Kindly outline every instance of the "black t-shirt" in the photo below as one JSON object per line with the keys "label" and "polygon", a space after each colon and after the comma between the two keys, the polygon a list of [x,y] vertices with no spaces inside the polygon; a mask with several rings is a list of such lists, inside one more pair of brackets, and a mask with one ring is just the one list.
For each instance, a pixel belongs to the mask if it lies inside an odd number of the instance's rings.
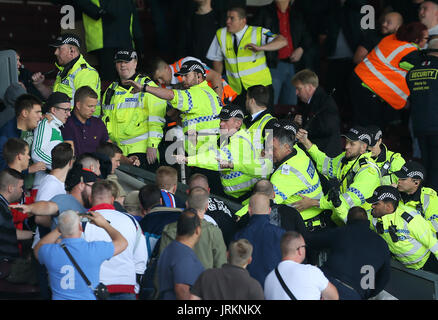
{"label": "black t-shirt", "polygon": [[212,11],[204,15],[193,14],[192,19],[192,34],[189,39],[193,52],[190,54],[200,59],[206,63],[211,66],[210,62],[206,57],[207,53],[212,41],[214,38],[217,30],[220,28],[216,13]]}
{"label": "black t-shirt", "polygon": [[383,38],[385,36],[378,31],[374,30],[369,30],[365,32],[364,31],[360,45],[364,47],[369,52],[371,52],[378,44]]}

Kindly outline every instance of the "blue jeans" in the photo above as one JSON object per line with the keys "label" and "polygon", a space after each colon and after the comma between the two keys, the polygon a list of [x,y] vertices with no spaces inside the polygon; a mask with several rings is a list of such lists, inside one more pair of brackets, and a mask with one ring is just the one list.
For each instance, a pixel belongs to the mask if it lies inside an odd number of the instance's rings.
{"label": "blue jeans", "polygon": [[294,64],[281,61],[278,61],[278,64],[276,68],[270,68],[272,78],[272,82],[274,93],[274,105],[280,104],[283,105],[296,105],[297,103],[296,89],[291,82],[292,78],[295,74],[295,69]]}
{"label": "blue jeans", "polygon": [[113,294],[110,294],[110,295],[107,300],[136,300],[136,296],[135,294],[127,293],[117,293]]}

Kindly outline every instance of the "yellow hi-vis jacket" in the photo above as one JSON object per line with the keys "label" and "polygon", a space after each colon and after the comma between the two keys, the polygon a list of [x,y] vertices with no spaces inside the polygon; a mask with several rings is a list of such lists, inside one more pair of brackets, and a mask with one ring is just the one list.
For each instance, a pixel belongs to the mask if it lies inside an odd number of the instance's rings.
{"label": "yellow hi-vis jacket", "polygon": [[[394,213],[385,215],[380,218],[375,218],[371,216],[371,210],[368,210],[368,215],[370,220],[371,228],[375,231],[380,234],[382,238],[386,241],[391,252],[396,259],[402,263],[405,267],[418,270],[424,266],[431,253],[438,259],[438,242],[433,229],[429,223],[416,211],[412,211],[400,202],[397,209]],[[390,229],[394,229],[395,226],[397,241],[391,237]]]}
{"label": "yellow hi-vis jacket", "polygon": [[266,62],[266,57],[264,52],[260,51],[256,53],[244,47],[248,44],[253,43],[257,45],[261,45],[262,39],[262,27],[248,26],[246,31],[238,46],[237,57],[234,48],[233,35],[224,28],[217,30],[216,34],[222,53],[225,58],[225,68],[228,82],[235,92],[239,94],[245,89],[260,84],[265,86],[273,84],[271,74]]}
{"label": "yellow hi-vis jacket", "polygon": [[[235,133],[228,139],[223,139],[220,143],[220,147],[216,144],[204,144],[204,148],[199,149],[196,155],[188,157],[188,166],[194,166],[210,170],[219,171],[225,194],[235,198],[239,198],[249,192],[257,181],[261,178],[268,178],[272,171],[272,161],[260,157],[251,142],[249,134],[245,130],[241,129]],[[218,160],[229,161],[233,163],[234,168],[222,170]]]}
{"label": "yellow hi-vis jacket", "polygon": [[98,72],[86,62],[86,61],[81,54],[79,58],[69,71],[61,79],[61,76],[64,70],[64,67],[57,64],[56,65],[59,70],[54,83],[53,88],[53,92],[61,92],[66,94],[70,97],[72,108],[74,105],[74,97],[75,93],[80,87],[84,86],[88,86],[96,92],[98,96],[98,103],[95,114],[97,115],[100,110],[101,82]]}
{"label": "yellow hi-vis jacket", "polygon": [[[166,107],[167,105],[166,101],[148,93],[141,92],[134,94],[131,87],[127,90],[117,82],[113,82],[108,88],[104,94],[102,111],[103,115],[102,119],[107,128],[110,139],[118,145],[122,150],[125,156],[134,153],[145,153],[148,147],[157,148],[163,136],[163,128],[165,124]],[[149,77],[138,75],[133,80],[143,85],[146,81],[151,86],[158,87]]]}
{"label": "yellow hi-vis jacket", "polygon": [[331,201],[328,200],[328,194],[320,199],[320,208],[332,210],[332,214],[331,219],[338,225],[342,225],[346,223],[348,213],[349,209],[355,206],[361,206],[368,209],[370,205],[366,203],[366,199],[372,196],[374,191],[381,183],[380,170],[371,158],[371,153],[362,154],[357,160],[350,160],[343,164],[343,160],[345,157],[345,151],[333,159],[324,154],[314,143],[308,152],[311,157],[316,163],[318,172],[329,178],[336,178],[340,181],[345,177],[340,188],[340,195],[341,205],[336,208]]}

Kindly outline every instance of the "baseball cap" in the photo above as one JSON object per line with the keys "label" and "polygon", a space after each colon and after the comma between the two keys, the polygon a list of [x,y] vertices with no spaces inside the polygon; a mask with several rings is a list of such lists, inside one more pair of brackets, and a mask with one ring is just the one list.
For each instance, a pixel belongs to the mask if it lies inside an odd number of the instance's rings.
{"label": "baseball cap", "polygon": [[367,143],[369,146],[371,143],[371,136],[367,130],[363,127],[359,126],[357,126],[350,128],[350,130],[346,133],[341,135],[344,137],[352,141],[361,141]]}
{"label": "baseball cap", "polygon": [[195,60],[188,60],[190,61],[186,61],[181,67],[179,71],[175,73],[175,76],[182,76],[187,74],[192,71],[196,71],[196,72],[200,73],[205,76],[205,70],[201,63]]}
{"label": "baseball cap", "polygon": [[413,161],[408,161],[402,166],[400,170],[394,173],[397,177],[403,179],[410,178],[424,180],[425,174],[425,169],[420,163]]}
{"label": "baseball cap", "polygon": [[240,107],[238,105],[234,104],[228,104],[222,108],[220,113],[219,115],[219,119],[224,120],[229,120],[229,119],[234,117],[236,118],[243,119],[244,118],[244,114]]}
{"label": "baseball cap", "polygon": [[70,102],[70,99],[68,95],[64,93],[60,92],[53,92],[48,98],[45,104],[45,108],[47,109],[57,104],[61,103],[65,103]]}
{"label": "baseball cap", "polygon": [[138,56],[135,50],[131,50],[129,49],[127,50],[121,50],[117,51],[114,57],[114,62],[123,61],[129,62],[130,61],[133,59],[138,59]]}
{"label": "baseball cap", "polygon": [[400,201],[401,197],[399,191],[395,187],[388,185],[384,185],[376,188],[373,194],[370,198],[366,199],[366,202],[373,204],[379,201],[384,200],[389,200]]}
{"label": "baseball cap", "polygon": [[375,146],[378,141],[378,140],[382,138],[383,134],[382,130],[377,126],[368,126],[367,129],[369,133],[371,138],[371,142],[370,145],[371,147]]}
{"label": "baseball cap", "polygon": [[80,39],[77,35],[71,34],[60,34],[56,39],[54,43],[50,44],[50,46],[55,47],[59,47],[65,44],[72,45],[73,45],[79,48],[81,43]]}
{"label": "baseball cap", "polygon": [[73,167],[69,171],[67,175],[65,183],[65,187],[67,191],[71,191],[75,186],[81,182],[87,183],[90,182],[94,182],[98,180],[98,179],[97,175],[90,170],[82,167],[82,165],[78,163],[75,163]]}

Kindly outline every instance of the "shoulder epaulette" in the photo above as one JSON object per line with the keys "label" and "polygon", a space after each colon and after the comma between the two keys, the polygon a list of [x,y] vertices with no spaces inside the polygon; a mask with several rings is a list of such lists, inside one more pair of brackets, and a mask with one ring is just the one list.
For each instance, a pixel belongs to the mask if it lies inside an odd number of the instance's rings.
{"label": "shoulder epaulette", "polygon": [[359,160],[359,164],[361,167],[368,164],[367,160],[365,159],[367,158],[360,158]]}
{"label": "shoulder epaulette", "polygon": [[408,223],[414,218],[413,216],[406,212],[405,212],[400,216]]}
{"label": "shoulder epaulette", "polygon": [[81,65],[81,69],[86,69],[87,67],[88,66],[84,63],[82,64]]}

